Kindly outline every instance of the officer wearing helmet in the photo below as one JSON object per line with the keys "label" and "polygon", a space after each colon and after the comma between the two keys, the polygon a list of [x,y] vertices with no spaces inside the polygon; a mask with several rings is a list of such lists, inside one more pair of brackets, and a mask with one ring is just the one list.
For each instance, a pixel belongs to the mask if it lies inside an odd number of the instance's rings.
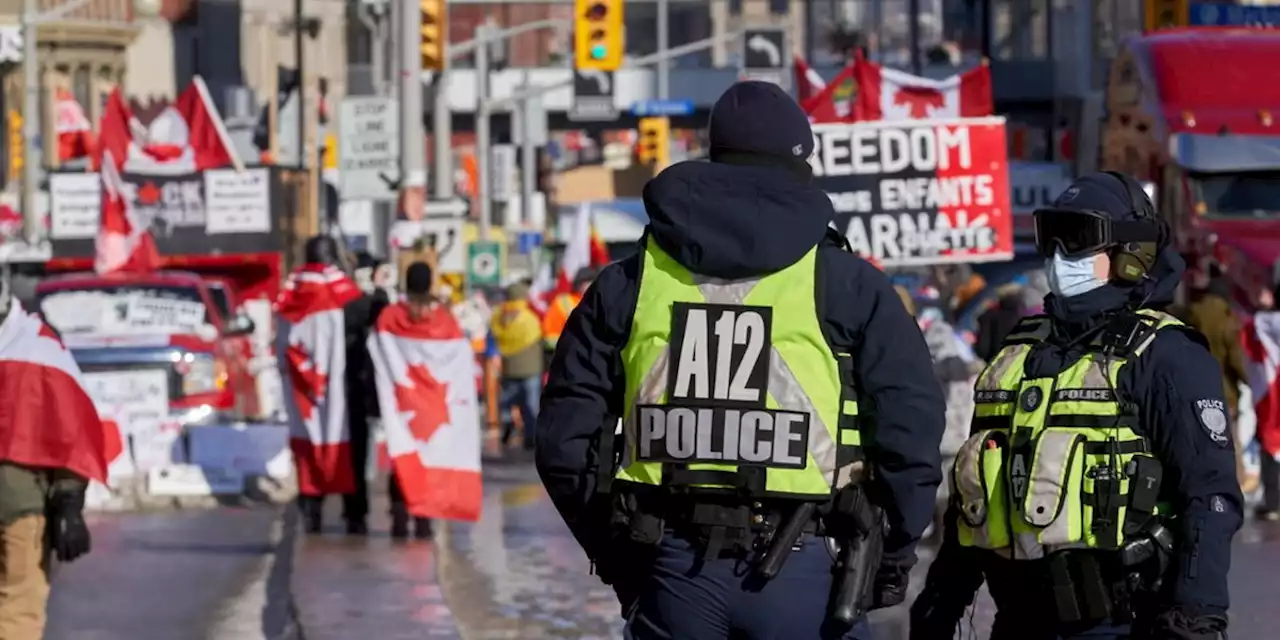
{"label": "officer wearing helmet", "polygon": [[944,404],[924,341],[885,275],[848,250],[840,233],[829,226],[835,214],[829,196],[812,184],[810,157],[815,142],[807,117],[791,97],[771,83],[745,82],[732,86],[713,107],[709,129],[711,162],[685,162],[667,168],[645,186],[644,197],[649,223],[638,254],[603,268],[570,317],[556,346],[538,419],[535,454],[540,475],[556,506],[605,581],[615,587],[627,619],[625,638],[681,640],[867,638],[866,610],[903,602],[917,542],[932,516],[938,483]]}
{"label": "officer wearing helmet", "polygon": [[1169,245],[1169,232],[1139,184],[1126,176],[1108,171],[1079,178],[1048,208],[1034,212],[1037,248],[1045,256],[1051,294],[1045,297],[1045,314],[1026,318],[1012,332],[975,385],[975,409],[971,435],[957,454],[944,544],[912,609],[912,638],[950,638],[984,578],[998,608],[991,637],[996,640],[1068,638],[1213,639],[1226,637],[1231,539],[1241,524],[1242,505],[1219,369],[1200,334],[1159,309],[1170,303],[1185,265]]}

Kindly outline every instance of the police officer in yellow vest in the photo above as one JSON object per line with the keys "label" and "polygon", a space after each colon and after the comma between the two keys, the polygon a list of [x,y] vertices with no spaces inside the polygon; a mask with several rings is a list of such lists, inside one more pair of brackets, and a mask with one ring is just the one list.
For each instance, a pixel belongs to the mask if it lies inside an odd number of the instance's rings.
{"label": "police officer in yellow vest", "polygon": [[1201,335],[1158,309],[1170,302],[1185,265],[1169,245],[1168,233],[1139,184],[1118,173],[1097,173],[1080,178],[1049,207],[1034,213],[1038,249],[1046,257],[1051,293],[1045,300],[1046,315],[1023,319],[976,382],[972,434],[956,457],[945,541],[912,612],[912,638],[949,640],[984,577],[997,608],[992,639],[1043,640],[1062,638],[1213,639],[1226,637],[1231,539],[1241,524],[1242,504],[1218,366]]}
{"label": "police officer in yellow vest", "polygon": [[650,221],[639,254],[604,268],[568,321],[553,357],[536,434],[537,467],[549,494],[605,582],[615,587],[627,619],[626,638],[681,640],[867,638],[866,610],[903,601],[918,539],[930,521],[939,480],[944,406],[921,335],[884,274],[846,250],[827,194],[812,185],[811,155],[815,141],[805,114],[789,95],[770,83],[746,82],[732,86],[713,108],[710,127],[711,162],[686,162],[669,167],[645,186],[644,198]]}

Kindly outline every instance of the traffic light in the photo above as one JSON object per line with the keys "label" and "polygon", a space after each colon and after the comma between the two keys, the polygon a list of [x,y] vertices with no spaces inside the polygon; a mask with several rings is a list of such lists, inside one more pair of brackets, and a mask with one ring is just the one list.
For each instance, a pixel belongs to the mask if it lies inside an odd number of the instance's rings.
{"label": "traffic light", "polygon": [[445,39],[447,35],[446,25],[447,13],[446,0],[419,0],[421,12],[420,33],[420,50],[423,70],[430,71],[442,71],[446,66],[446,50]]}
{"label": "traffic light", "polygon": [[322,151],[322,169],[338,169],[338,159],[337,136],[331,133],[325,135]]}
{"label": "traffic light", "polygon": [[621,66],[624,52],[624,39],[623,0],[575,0],[575,68],[582,70],[615,71]]}
{"label": "traffic light", "polygon": [[1144,17],[1146,32],[1151,32],[1170,28],[1187,27],[1189,22],[1190,6],[1189,0],[1146,0]]}
{"label": "traffic light", "polygon": [[659,169],[666,166],[669,162],[670,126],[669,120],[664,117],[642,118],[639,123],[639,145],[638,154],[641,164],[655,164]]}
{"label": "traffic light", "polygon": [[8,181],[20,180],[23,174],[25,160],[24,154],[25,150],[23,126],[23,118],[17,110],[11,109],[7,113],[8,125],[8,140],[9,144],[8,157]]}

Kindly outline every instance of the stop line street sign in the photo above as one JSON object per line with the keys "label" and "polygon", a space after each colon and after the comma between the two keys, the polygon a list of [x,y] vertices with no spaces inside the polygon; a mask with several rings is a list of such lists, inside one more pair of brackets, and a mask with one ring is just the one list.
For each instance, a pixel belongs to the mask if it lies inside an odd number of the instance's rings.
{"label": "stop line street sign", "polygon": [[339,118],[339,185],[341,198],[349,200],[373,200],[394,201],[397,195],[395,188],[399,180],[399,109],[396,100],[382,97],[349,97],[342,100]]}

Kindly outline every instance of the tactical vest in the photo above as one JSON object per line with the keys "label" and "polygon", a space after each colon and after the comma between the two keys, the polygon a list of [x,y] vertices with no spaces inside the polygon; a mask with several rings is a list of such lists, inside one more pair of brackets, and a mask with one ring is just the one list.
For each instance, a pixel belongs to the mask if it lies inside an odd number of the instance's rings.
{"label": "tactical vest", "polygon": [[1139,533],[1155,515],[1167,510],[1157,505],[1161,475],[1160,463],[1150,452],[1149,442],[1135,431],[1139,418],[1136,405],[1118,395],[1118,376],[1128,360],[1138,357],[1151,343],[1159,330],[1183,324],[1170,315],[1142,309],[1119,331],[1105,330],[1089,344],[1083,357],[1055,377],[1027,378],[1023,366],[1033,346],[1049,337],[1050,321],[1045,315],[1026,318],[1016,327],[975,385],[975,409],[972,434],[957,454],[951,485],[959,505],[958,537],[961,545],[991,549],[1013,559],[1036,559],[1058,549],[1081,548],[1114,549]]}
{"label": "tactical vest", "polygon": [[823,333],[816,302],[816,247],[788,268],[760,278],[728,281],[703,277],[689,272],[650,240],[646,242],[638,297],[629,340],[622,352],[626,381],[621,460],[614,483],[668,487],[691,493],[719,493],[820,501],[849,483],[854,464],[862,455],[851,357],[834,353]]}

